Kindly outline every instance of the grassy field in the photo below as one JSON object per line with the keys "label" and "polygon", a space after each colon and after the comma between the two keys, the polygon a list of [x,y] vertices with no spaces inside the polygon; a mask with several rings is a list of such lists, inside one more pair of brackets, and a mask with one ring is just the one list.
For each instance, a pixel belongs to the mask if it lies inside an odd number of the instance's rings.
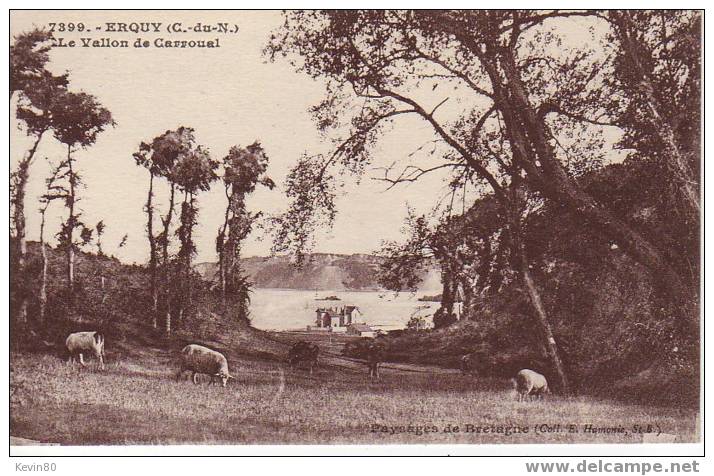
{"label": "grassy field", "polygon": [[[453,370],[403,364],[385,364],[381,381],[369,381],[364,365],[338,356],[344,340],[313,336],[323,351],[320,368],[312,375],[301,369],[292,371],[281,361],[284,344],[304,336],[285,333],[276,335],[272,352],[228,354],[231,370],[238,379],[225,388],[176,380],[175,353],[149,347],[113,358],[105,370],[68,366],[58,356],[12,352],[11,432],[13,436],[68,445],[105,444],[224,444],[435,443],[593,443],[597,442],[638,443],[644,439],[634,426],[676,435],[678,442],[696,442],[697,413],[693,410],[635,405],[583,397],[564,398],[553,396],[544,401],[516,402],[509,382],[464,377]],[[587,424],[595,428],[623,427],[625,432],[587,433]]]}

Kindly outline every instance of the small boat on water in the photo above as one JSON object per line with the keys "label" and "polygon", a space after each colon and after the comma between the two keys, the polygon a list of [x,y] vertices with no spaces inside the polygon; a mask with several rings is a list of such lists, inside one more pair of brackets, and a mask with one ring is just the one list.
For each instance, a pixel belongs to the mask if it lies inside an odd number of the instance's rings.
{"label": "small boat on water", "polygon": [[332,296],[328,296],[320,298],[316,297],[315,300],[320,301],[338,301],[342,300],[338,297],[334,295],[330,295]]}

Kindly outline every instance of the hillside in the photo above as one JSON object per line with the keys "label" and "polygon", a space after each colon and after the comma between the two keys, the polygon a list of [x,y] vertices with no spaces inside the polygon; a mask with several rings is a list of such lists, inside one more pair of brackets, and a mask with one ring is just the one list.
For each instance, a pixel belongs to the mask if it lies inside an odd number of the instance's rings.
{"label": "hillside", "polygon": [[[381,289],[377,281],[377,271],[382,258],[366,254],[354,254],[350,255],[319,253],[311,254],[302,269],[295,268],[287,256],[245,258],[241,260],[241,266],[256,288],[307,289],[311,290],[360,291]],[[214,280],[218,270],[217,263],[205,262],[194,266],[205,280]],[[440,289],[438,272],[434,269],[427,272],[421,288],[425,290]]]}
{"label": "hillside", "polygon": [[[36,341],[26,339],[27,334],[18,330],[25,328],[13,321],[12,344],[15,348],[63,355],[64,339],[68,333],[92,328],[101,330],[113,344],[107,351],[109,358],[135,356],[151,349],[162,352],[177,352],[188,342],[201,342],[219,349],[240,349],[239,352],[253,358],[284,352],[283,345],[269,338],[267,334],[228,317],[222,317],[220,307],[208,289],[196,283],[192,312],[181,320],[174,320],[172,336],[166,336],[161,329],[153,329],[151,325],[150,276],[145,266],[123,264],[115,258],[80,251],[76,254],[75,271],[75,306],[68,306],[66,297],[65,256],[61,250],[48,246],[48,293],[47,313],[44,323],[38,320],[38,301],[41,267],[40,245],[35,242],[28,242],[27,266],[31,275],[30,284],[32,296],[29,307],[29,323],[30,335],[39,336],[42,345],[38,347]],[[16,302],[14,293],[11,297],[11,307]]]}

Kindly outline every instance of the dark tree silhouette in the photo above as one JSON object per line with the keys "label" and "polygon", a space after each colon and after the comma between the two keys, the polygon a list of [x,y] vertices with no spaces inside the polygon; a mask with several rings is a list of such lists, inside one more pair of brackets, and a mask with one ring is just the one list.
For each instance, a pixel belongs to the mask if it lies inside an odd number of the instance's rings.
{"label": "dark tree silhouette", "polygon": [[50,34],[41,30],[35,30],[17,36],[14,43],[10,48],[10,100],[15,92],[19,93],[16,115],[28,136],[33,138],[32,145],[19,162],[16,170],[11,172],[10,197],[12,223],[15,237],[13,288],[17,305],[17,317],[22,322],[27,322],[27,286],[25,272],[26,240],[25,217],[25,201],[26,189],[30,174],[30,169],[41,141],[47,131],[52,128],[52,110],[55,99],[65,91],[68,83],[67,75],[55,76],[45,69],[48,58]]}
{"label": "dark tree silhouette", "polygon": [[241,243],[250,232],[255,221],[261,214],[252,214],[246,210],[245,197],[255,190],[256,185],[260,184],[270,189],[274,188],[274,183],[266,174],[269,160],[261,144],[257,141],[245,148],[234,146],[223,160],[223,181],[227,202],[223,225],[219,228],[216,243],[219,260],[219,275],[221,292],[224,309],[226,309],[229,299],[237,304],[238,319],[247,320],[249,297],[249,283],[242,274],[240,266]]}
{"label": "dark tree silhouette", "polygon": [[700,213],[699,179],[701,112],[701,54],[700,49],[701,15],[688,11],[635,11],[611,10],[602,16],[612,25],[611,39],[615,45],[615,76],[610,78],[610,88],[623,92],[621,99],[613,98],[610,104],[611,113],[626,132],[622,146],[634,148],[642,155],[663,162],[670,173],[674,187],[695,221]]}
{"label": "dark tree silhouette", "polygon": [[[158,329],[158,273],[157,269],[158,265],[158,257],[157,238],[154,232],[154,207],[153,203],[154,195],[154,183],[155,177],[160,176],[162,172],[158,166],[151,161],[151,147],[149,144],[142,142],[139,147],[139,151],[133,154],[134,159],[139,166],[146,167],[149,172],[149,184],[147,201],[145,207],[145,211],[147,215],[147,233],[150,251],[149,258],[149,266],[151,277],[152,317],[152,328]],[[121,248],[125,242],[124,238],[118,247]]]}
{"label": "dark tree silhouette", "polygon": [[[182,322],[187,305],[191,305],[192,297],[191,281],[192,271],[192,260],[196,252],[195,242],[193,240],[193,231],[197,222],[198,208],[196,202],[197,193],[209,190],[212,182],[218,179],[215,171],[218,167],[218,162],[212,159],[208,150],[200,145],[191,148],[181,155],[175,166],[175,176],[177,185],[184,195],[180,215],[180,225],[176,231],[180,246],[177,257],[177,280],[175,288],[179,291],[176,296],[178,320]],[[169,319],[166,326],[167,334],[171,331]]]}
{"label": "dark tree silhouette", "polygon": [[[438,140],[449,147],[446,157],[460,163],[442,167],[466,166],[498,195],[502,175],[522,175],[524,184],[579,215],[593,232],[618,244],[623,251],[649,269],[661,292],[681,304],[690,297],[680,274],[660,244],[593,199],[578,183],[559,149],[576,150],[577,141],[565,145],[559,138],[580,128],[617,125],[616,120],[602,110],[612,91],[600,86],[611,64],[589,51],[565,52],[558,48],[558,40],[551,25],[572,16],[589,17],[599,22],[593,12],[527,11],[333,11],[325,12],[288,12],[285,25],[266,49],[273,59],[278,55],[297,55],[301,58],[292,62],[302,71],[328,81],[328,98],[315,109],[319,127],[325,130],[339,130],[345,123],[343,117],[356,102],[358,115],[352,119],[350,134],[337,142],[332,156],[310,158],[316,183],[330,180],[329,167],[339,164],[359,170],[368,159],[370,148],[383,128],[405,114],[419,116],[432,127]],[[441,91],[447,87],[471,94],[474,106],[449,122],[441,111],[449,100]],[[328,219],[331,212],[312,191],[314,187],[293,187],[298,199],[314,208],[325,208]],[[491,151],[493,134],[506,140],[506,160],[493,158]],[[679,318],[692,324],[695,313],[683,312]],[[598,148],[585,150],[580,146],[577,151],[594,158]],[[304,237],[294,235],[292,242],[305,242]]]}
{"label": "dark tree silhouette", "polygon": [[[603,86],[613,62],[587,49],[571,50],[560,48],[556,25],[570,17],[586,17],[595,22],[603,22],[596,13],[583,11],[303,11],[286,13],[286,20],[266,49],[273,61],[278,55],[287,56],[298,70],[327,82],[327,98],[313,109],[319,129],[334,141],[331,155],[305,156],[292,171],[288,181],[288,196],[293,199],[287,212],[275,220],[278,229],[276,248],[298,252],[310,244],[310,235],[318,225],[331,224],[335,214],[334,197],[339,183],[334,168],[361,175],[371,158],[371,150],[384,129],[406,115],[419,117],[434,130],[434,155],[444,157],[442,164],[426,168],[411,163],[394,179],[385,172],[385,179],[394,184],[414,181],[435,170],[467,171],[475,186],[490,188],[501,206],[512,236],[513,251],[520,253],[517,267],[530,294],[534,310],[543,330],[544,344],[558,368],[557,348],[519,237],[523,186],[578,216],[593,234],[613,243],[648,270],[660,293],[671,305],[673,318],[696,331],[698,313],[690,311],[691,292],[665,246],[590,195],[578,180],[579,175],[601,164],[603,143],[597,136],[602,127],[618,127],[618,118],[606,110],[614,90]],[[446,94],[453,89],[462,100],[457,107]]]}
{"label": "dark tree silhouette", "polygon": [[85,149],[94,144],[98,135],[108,127],[115,125],[110,112],[100,104],[94,96],[84,93],[65,92],[57,98],[52,108],[53,124],[53,133],[56,139],[66,147],[67,152],[66,159],[59,165],[68,184],[68,192],[65,202],[68,212],[68,216],[62,227],[60,234],[60,242],[64,248],[67,255],[67,275],[68,295],[71,303],[74,289],[74,257],[76,248],[78,244],[74,239],[74,231],[79,228],[80,232],[81,243],[87,243],[87,237],[88,229],[80,220],[81,213],[75,208],[78,201],[77,190],[81,183],[81,178],[76,169],[73,153],[79,148]]}
{"label": "dark tree silhouette", "polygon": [[19,91],[24,92],[33,91],[38,79],[47,74],[46,65],[49,60],[49,52],[51,48],[52,34],[47,31],[39,29],[34,30],[18,35],[14,38],[14,42],[10,47],[10,75],[9,79],[10,99],[12,99],[14,93]]}
{"label": "dark tree silhouette", "polygon": [[[177,165],[183,160],[184,156],[191,154],[195,143],[194,132],[192,128],[182,126],[174,130],[170,130],[156,137],[149,143],[141,143],[137,152],[133,154],[134,159],[138,165],[144,167],[148,170],[150,179],[147,200],[145,208],[147,215],[147,232],[150,249],[149,267],[151,272],[152,301],[153,305],[152,314],[152,326],[158,329],[159,303],[158,267],[161,266],[165,327],[170,332],[171,311],[170,306],[170,263],[169,248],[171,240],[171,229],[175,210],[177,185]],[[163,178],[169,186],[169,201],[165,215],[159,215],[161,220],[161,231],[156,235],[154,231],[154,216],[155,212],[154,197],[157,178]]]}

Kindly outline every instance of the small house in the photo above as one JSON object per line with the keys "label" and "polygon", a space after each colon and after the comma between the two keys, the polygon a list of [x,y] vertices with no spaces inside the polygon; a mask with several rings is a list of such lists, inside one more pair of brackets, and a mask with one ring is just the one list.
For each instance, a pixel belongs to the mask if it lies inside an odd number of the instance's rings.
{"label": "small house", "polygon": [[316,327],[321,328],[345,328],[356,322],[361,314],[358,307],[354,306],[346,306],[339,308],[318,308],[316,311]]}
{"label": "small house", "polygon": [[358,307],[349,305],[351,306],[345,306],[343,309],[344,322],[343,326],[348,326],[354,323],[356,323],[361,315],[361,313]]}
{"label": "small house", "polygon": [[315,312],[317,313],[316,322],[316,326],[320,328],[327,328],[339,326],[341,316],[331,309],[319,309]]}
{"label": "small house", "polygon": [[369,337],[373,338],[377,336],[377,332],[368,325],[363,323],[355,323],[348,327],[347,333],[351,335],[357,335],[361,337]]}

